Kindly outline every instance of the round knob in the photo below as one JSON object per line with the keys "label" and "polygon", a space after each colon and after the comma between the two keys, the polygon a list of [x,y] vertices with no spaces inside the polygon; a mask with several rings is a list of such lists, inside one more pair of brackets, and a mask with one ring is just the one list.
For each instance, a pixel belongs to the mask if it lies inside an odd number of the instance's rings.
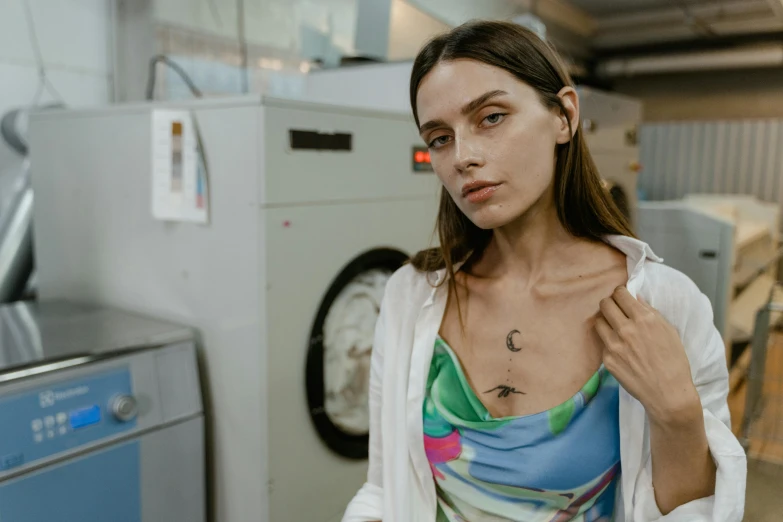
{"label": "round knob", "polygon": [[137,414],[137,401],[133,396],[125,395],[121,395],[114,398],[111,402],[111,410],[116,419],[122,422],[127,422],[133,420]]}

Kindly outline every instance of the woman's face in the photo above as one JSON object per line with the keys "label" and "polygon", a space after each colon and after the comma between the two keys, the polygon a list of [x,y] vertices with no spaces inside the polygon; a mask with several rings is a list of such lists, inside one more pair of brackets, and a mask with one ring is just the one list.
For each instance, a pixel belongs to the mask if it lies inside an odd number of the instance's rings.
{"label": "woman's face", "polygon": [[[439,63],[421,82],[417,95],[417,104],[421,136],[430,148],[431,163],[438,177],[457,205],[470,220],[482,229],[498,228],[516,220],[537,204],[551,202],[556,144],[567,143],[571,138],[567,120],[557,112],[544,106],[535,90],[505,70],[473,60],[462,59]],[[566,87],[560,93],[575,130],[578,119],[578,100],[572,88]]]}

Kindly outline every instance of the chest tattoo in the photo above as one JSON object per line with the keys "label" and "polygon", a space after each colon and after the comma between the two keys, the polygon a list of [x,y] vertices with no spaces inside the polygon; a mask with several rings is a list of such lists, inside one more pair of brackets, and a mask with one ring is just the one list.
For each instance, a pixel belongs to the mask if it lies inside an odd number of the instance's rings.
{"label": "chest tattoo", "polygon": [[513,330],[506,336],[506,347],[512,352],[519,352],[523,348],[515,346],[514,341],[514,335],[521,332],[518,330]]}
{"label": "chest tattoo", "polygon": [[505,385],[498,385],[498,386],[483,393],[487,394],[490,393],[498,392],[498,398],[505,398],[512,394],[525,394],[525,392],[519,391],[512,387]]}

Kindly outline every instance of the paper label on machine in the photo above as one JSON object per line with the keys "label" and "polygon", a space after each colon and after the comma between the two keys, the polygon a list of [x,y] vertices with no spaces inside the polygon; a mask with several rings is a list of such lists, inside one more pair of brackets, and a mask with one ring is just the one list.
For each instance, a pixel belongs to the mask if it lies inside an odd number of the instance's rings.
{"label": "paper label on machine", "polygon": [[208,200],[206,171],[203,152],[201,149],[197,126],[192,114],[188,111],[154,110],[152,114],[152,211],[153,217],[160,220],[202,223],[208,223]]}

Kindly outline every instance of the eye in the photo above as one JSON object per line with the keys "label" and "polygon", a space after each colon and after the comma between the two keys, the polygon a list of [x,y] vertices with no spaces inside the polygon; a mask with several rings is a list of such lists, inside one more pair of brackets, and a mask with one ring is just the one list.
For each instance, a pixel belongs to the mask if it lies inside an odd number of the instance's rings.
{"label": "eye", "polygon": [[437,137],[430,141],[428,147],[437,149],[447,144],[451,136],[446,135],[442,135]]}
{"label": "eye", "polygon": [[495,125],[501,122],[506,115],[505,113],[492,113],[484,118],[482,121],[487,123],[490,125]]}

